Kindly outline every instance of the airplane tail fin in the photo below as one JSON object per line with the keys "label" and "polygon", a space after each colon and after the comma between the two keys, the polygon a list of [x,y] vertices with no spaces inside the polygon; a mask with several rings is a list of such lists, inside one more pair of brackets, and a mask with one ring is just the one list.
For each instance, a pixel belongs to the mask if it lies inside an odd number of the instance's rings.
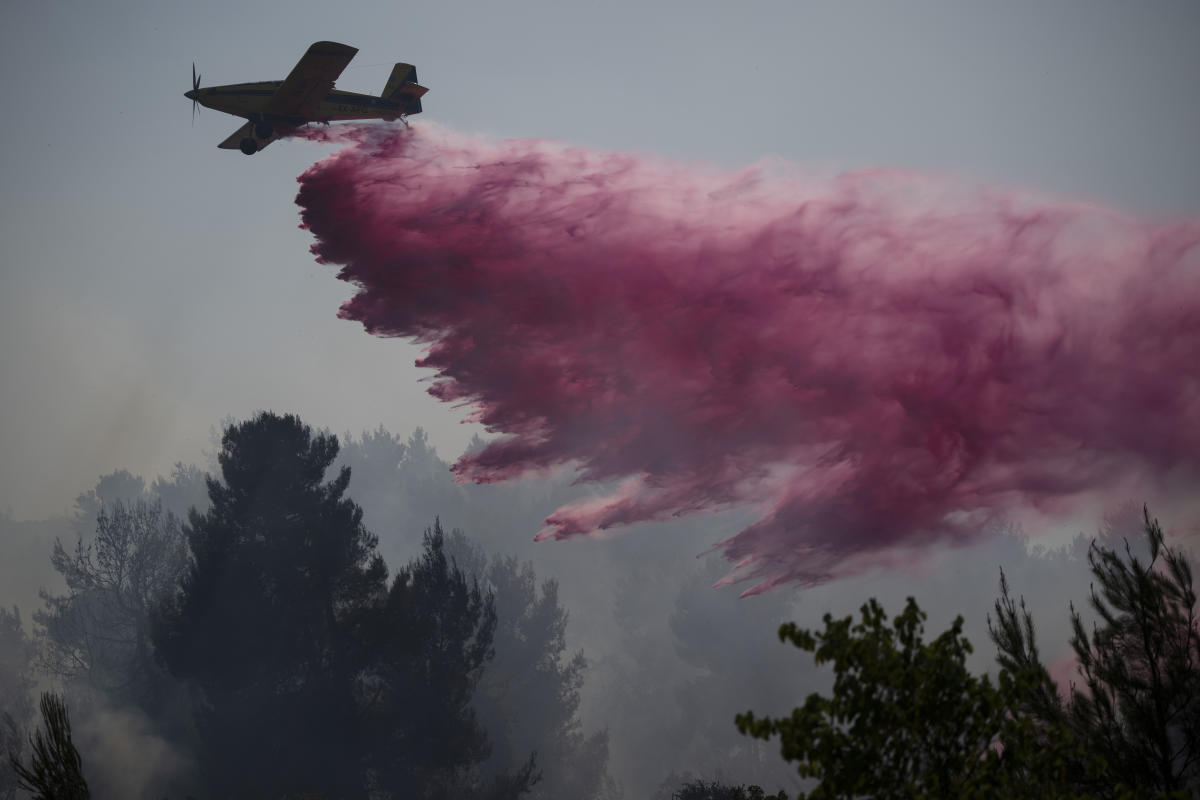
{"label": "airplane tail fin", "polygon": [[402,113],[406,115],[421,113],[422,109],[420,98],[427,92],[427,88],[417,83],[417,75],[415,67],[411,64],[397,63],[391,73],[382,94],[383,98],[391,102],[400,101]]}

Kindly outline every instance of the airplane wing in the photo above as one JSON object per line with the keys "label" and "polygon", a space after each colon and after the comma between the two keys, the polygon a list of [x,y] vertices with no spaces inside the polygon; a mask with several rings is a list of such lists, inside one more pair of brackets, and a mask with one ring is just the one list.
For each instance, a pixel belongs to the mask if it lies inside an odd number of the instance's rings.
{"label": "airplane wing", "polygon": [[279,137],[278,132],[273,132],[271,136],[264,139],[256,136],[253,122],[247,122],[217,146],[222,149],[241,149],[241,143],[246,139],[252,139],[257,146],[249,152],[255,152],[264,148]]}
{"label": "airplane wing", "polygon": [[266,113],[273,116],[294,118],[309,121],[315,119],[319,105],[332,89],[337,78],[357,53],[357,48],[333,42],[321,41],[311,46],[271,97],[266,105]]}

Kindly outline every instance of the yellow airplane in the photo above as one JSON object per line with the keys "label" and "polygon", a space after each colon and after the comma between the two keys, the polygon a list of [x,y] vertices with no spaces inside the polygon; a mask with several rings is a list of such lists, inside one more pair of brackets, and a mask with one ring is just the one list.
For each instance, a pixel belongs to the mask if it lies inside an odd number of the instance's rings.
{"label": "yellow airplane", "polygon": [[193,117],[197,104],[247,119],[247,123],[217,146],[224,149],[240,149],[245,155],[252,155],[283,135],[312,122],[373,119],[394,120],[422,112],[421,97],[429,90],[417,83],[416,69],[412,64],[396,63],[380,97],[333,89],[334,83],[357,52],[356,48],[333,42],[316,42],[308,50],[284,80],[200,88],[198,76],[193,63],[193,88],[184,95],[193,101]]}

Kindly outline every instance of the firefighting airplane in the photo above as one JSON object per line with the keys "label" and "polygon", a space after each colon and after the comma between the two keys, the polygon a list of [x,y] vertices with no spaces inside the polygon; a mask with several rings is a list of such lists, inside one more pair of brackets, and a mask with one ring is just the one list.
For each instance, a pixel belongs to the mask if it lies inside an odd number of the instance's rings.
{"label": "firefighting airplane", "polygon": [[312,45],[284,80],[200,88],[200,78],[193,67],[193,88],[184,95],[193,101],[193,117],[197,104],[243,118],[249,121],[217,146],[224,149],[240,149],[245,155],[252,155],[283,135],[312,122],[373,119],[396,120],[422,111],[421,98],[429,89],[418,84],[416,70],[412,64],[396,63],[380,97],[333,89],[334,83],[358,51],[355,47],[323,40]]}

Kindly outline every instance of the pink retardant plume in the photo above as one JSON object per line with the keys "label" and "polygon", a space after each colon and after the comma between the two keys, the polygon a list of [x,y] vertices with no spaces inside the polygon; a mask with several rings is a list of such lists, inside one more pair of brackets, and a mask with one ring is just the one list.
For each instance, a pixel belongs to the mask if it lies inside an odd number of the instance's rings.
{"label": "pink retardant plume", "polygon": [[563,538],[644,521],[753,503],[762,510],[756,522],[717,545],[736,566],[729,580],[754,580],[750,594],[782,582],[816,583],[935,540],[969,541],[1004,513],[1024,507],[1065,514],[1084,497],[1138,480],[1145,486],[1193,479],[1200,459],[1200,223],[1148,224],[1093,207],[1038,202],[898,172],[872,171],[819,180],[771,176],[765,168],[725,173],[638,157],[521,140],[492,143],[433,128],[359,128],[339,135],[348,146],[305,172],[297,200],[320,263],[343,265],[339,277],[359,288],[339,312],[379,336],[407,337],[428,346],[420,365],[437,371],[432,395],[473,408],[473,417],[503,437],[453,466],[460,479],[489,482],[572,464],[587,481],[621,481],[610,496],[559,508],[537,538]]}

